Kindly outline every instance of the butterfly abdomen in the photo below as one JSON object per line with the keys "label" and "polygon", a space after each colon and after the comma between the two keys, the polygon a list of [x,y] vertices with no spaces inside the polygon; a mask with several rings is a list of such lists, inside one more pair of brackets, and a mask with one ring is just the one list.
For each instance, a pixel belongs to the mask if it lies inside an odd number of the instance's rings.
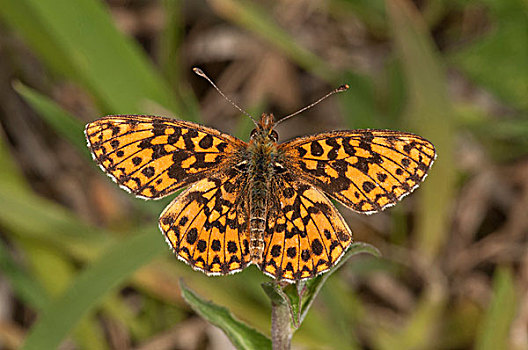
{"label": "butterfly abdomen", "polygon": [[250,239],[249,246],[251,262],[258,265],[262,262],[264,251],[264,230],[265,232],[270,186],[271,180],[274,175],[273,165],[276,153],[276,145],[269,142],[257,142],[251,145],[250,150],[251,158],[248,175],[251,186],[249,190],[250,216]]}

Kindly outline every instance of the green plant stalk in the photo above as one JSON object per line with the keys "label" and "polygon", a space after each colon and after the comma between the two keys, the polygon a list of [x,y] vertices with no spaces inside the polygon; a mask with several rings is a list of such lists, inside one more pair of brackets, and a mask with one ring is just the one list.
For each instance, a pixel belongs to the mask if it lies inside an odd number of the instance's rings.
{"label": "green plant stalk", "polygon": [[292,333],[290,323],[290,311],[286,303],[278,303],[272,300],[271,305],[272,305],[271,320],[271,330],[272,350],[285,350],[290,349],[291,343]]}
{"label": "green plant stalk", "polygon": [[271,337],[273,349],[290,349],[293,332],[299,328],[319,291],[326,281],[329,276],[346,262],[350,257],[359,253],[367,253],[376,256],[380,256],[380,252],[374,247],[368,244],[360,242],[355,242],[350,247],[339,263],[327,273],[308,280],[300,281],[295,284],[281,283],[276,281],[263,283],[261,286],[270,299],[272,308],[272,314]]}

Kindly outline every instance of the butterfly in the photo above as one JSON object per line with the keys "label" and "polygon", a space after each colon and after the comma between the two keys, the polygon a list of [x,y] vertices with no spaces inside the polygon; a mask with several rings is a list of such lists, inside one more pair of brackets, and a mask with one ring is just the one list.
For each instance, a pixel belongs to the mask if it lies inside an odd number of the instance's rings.
{"label": "butterfly", "polygon": [[296,138],[279,144],[273,114],[263,114],[246,142],[212,128],[186,121],[146,115],[111,115],[87,124],[85,134],[94,159],[103,171],[125,190],[143,199],[158,199],[185,188],[164,210],[159,219],[159,227],[178,258],[208,275],[224,275],[234,273],[254,264],[266,274],[280,281],[294,282],[314,277],[327,271],[338,262],[352,242],[351,230],[330,200],[331,197],[357,213],[372,214],[391,206],[413,191],[425,177],[436,156],[434,144],[415,134],[386,130],[354,130],[334,131]]}

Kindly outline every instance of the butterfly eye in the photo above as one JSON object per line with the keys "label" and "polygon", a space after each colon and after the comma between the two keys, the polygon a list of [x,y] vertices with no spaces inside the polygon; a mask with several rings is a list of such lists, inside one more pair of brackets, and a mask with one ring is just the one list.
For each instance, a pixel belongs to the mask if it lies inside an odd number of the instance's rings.
{"label": "butterfly eye", "polygon": [[270,138],[274,141],[277,142],[278,140],[278,133],[274,130],[272,130],[270,134]]}
{"label": "butterfly eye", "polygon": [[238,171],[243,173],[247,171],[249,167],[248,162],[245,160],[240,162],[235,165],[234,164],[234,168]]}
{"label": "butterfly eye", "polygon": [[275,174],[282,174],[286,172],[286,168],[281,164],[277,162],[276,162],[273,169],[274,169]]}
{"label": "butterfly eye", "polygon": [[255,134],[256,136],[257,130],[258,129],[253,129],[250,134],[250,137],[251,139],[254,138]]}

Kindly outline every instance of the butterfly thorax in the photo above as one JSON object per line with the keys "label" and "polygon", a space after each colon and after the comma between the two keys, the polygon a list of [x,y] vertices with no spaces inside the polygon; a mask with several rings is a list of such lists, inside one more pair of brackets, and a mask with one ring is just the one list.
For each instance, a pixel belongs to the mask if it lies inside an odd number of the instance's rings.
{"label": "butterfly thorax", "polygon": [[264,248],[264,232],[268,215],[270,187],[272,183],[273,177],[277,175],[277,165],[281,158],[280,154],[277,147],[277,133],[273,129],[274,123],[272,114],[263,114],[256,128],[252,131],[250,140],[247,151],[248,161],[247,176],[249,185],[249,223],[250,239],[249,246],[251,261],[256,264],[262,263]]}

